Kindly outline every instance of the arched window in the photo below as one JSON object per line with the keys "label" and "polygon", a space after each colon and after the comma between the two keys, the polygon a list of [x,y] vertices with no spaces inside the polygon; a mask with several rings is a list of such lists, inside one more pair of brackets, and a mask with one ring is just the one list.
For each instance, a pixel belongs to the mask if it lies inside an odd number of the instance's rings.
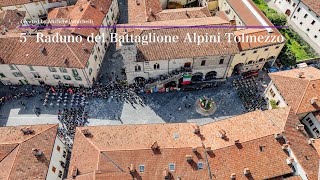
{"label": "arched window", "polygon": [[253,64],[253,61],[250,61],[246,64]]}
{"label": "arched window", "polygon": [[154,69],[160,69],[160,65],[157,63],[154,64]]}
{"label": "arched window", "polygon": [[135,70],[136,72],[141,71],[141,66],[140,65],[136,65],[135,68]]}

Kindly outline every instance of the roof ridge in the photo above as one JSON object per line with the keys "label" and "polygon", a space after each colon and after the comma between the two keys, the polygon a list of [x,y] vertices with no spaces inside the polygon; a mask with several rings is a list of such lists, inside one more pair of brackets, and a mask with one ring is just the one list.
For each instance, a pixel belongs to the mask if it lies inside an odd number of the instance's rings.
{"label": "roof ridge", "polygon": [[91,141],[86,137],[84,135],[81,131],[80,128],[76,128],[76,130],[79,130],[82,136],[92,145],[95,149],[101,153],[101,150]]}
{"label": "roof ridge", "polygon": [[308,88],[311,81],[309,80],[304,92],[302,97],[301,97],[300,101],[298,105],[298,107],[295,112],[296,114],[300,108],[303,98],[304,98]]}
{"label": "roof ridge", "polygon": [[20,144],[25,142],[41,134],[46,131],[47,131],[52,128],[56,126],[58,126],[58,124],[52,124],[52,126],[42,131],[35,135],[24,140],[19,143]]}
{"label": "roof ridge", "polygon": [[104,155],[108,160],[122,172],[125,172],[123,169],[110,158],[103,152],[100,152],[100,154]]}
{"label": "roof ridge", "polygon": [[16,149],[18,147],[17,153],[15,157],[14,158],[12,165],[10,169],[9,176],[7,177],[10,177],[13,167],[14,167],[17,156],[18,152],[19,154],[20,148],[20,144],[15,148],[13,149]]}
{"label": "roof ridge", "polygon": [[[65,43],[68,48],[71,52],[74,57],[76,58],[82,67],[83,69],[85,67],[81,62],[80,60],[69,46],[68,43]],[[88,59],[88,61],[89,61],[89,60]]]}
{"label": "roof ridge", "polygon": [[[260,111],[265,115],[263,116],[266,116],[268,120],[269,120],[281,130],[285,130],[283,129],[276,124],[278,123],[274,123],[276,122],[271,119],[273,118],[270,118],[264,111]],[[284,109],[289,108],[289,112],[290,112],[291,107],[288,106],[280,109]],[[286,115],[286,120],[288,118],[289,114],[289,113]],[[273,110],[269,110],[270,112]]]}
{"label": "roof ridge", "polygon": [[[138,148],[136,149],[122,149],[106,150],[100,150],[100,152],[109,152],[124,151],[128,151],[143,150],[151,150],[151,148]],[[194,148],[204,148],[201,146],[193,147],[187,146],[189,147],[170,147],[160,148],[163,149],[184,149],[191,148],[189,149]]]}
{"label": "roof ridge", "polygon": [[[11,154],[14,149],[15,151],[15,147],[16,149],[18,145],[19,147],[19,143],[13,143],[11,144],[16,144],[16,146],[5,156],[0,160],[0,164],[9,154]],[[1,145],[2,145],[2,144],[1,143]]]}

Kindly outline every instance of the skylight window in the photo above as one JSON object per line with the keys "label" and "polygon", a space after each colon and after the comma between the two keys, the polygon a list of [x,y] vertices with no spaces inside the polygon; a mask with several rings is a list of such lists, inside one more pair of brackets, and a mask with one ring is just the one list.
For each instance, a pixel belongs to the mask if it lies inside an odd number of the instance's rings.
{"label": "skylight window", "polygon": [[139,165],[139,170],[140,172],[144,172],[145,170],[145,166],[143,165]]}
{"label": "skylight window", "polygon": [[175,164],[171,163],[169,165],[169,169],[170,171],[174,171],[175,169]]}
{"label": "skylight window", "polygon": [[198,170],[203,169],[203,163],[202,162],[198,162]]}

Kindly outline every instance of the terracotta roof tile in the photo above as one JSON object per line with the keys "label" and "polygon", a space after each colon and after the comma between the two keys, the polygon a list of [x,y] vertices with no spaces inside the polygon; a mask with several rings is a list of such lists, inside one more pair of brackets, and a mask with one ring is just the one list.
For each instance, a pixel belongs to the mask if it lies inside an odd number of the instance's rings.
{"label": "terracotta roof tile", "polygon": [[216,16],[221,18],[227,21],[231,21],[230,20],[224,11],[218,11],[217,13],[216,11]]}
{"label": "terracotta roof tile", "polygon": [[7,10],[0,12],[0,30],[3,31],[5,29],[11,31],[9,30],[13,30],[17,28],[17,26],[21,25],[21,20],[23,20],[25,16],[26,12],[14,10]]}
{"label": "terracotta roof tile", "polygon": [[[37,43],[35,37],[27,37],[27,41],[24,43],[20,43],[20,38],[16,37],[10,37],[6,38],[0,38],[0,58],[3,64],[18,64],[40,66],[64,67],[77,68],[84,68],[90,56],[92,47],[93,47],[94,43],[90,43],[85,40],[83,43],[72,42],[68,43]],[[68,35],[72,36],[69,32],[68,34],[66,30],[61,31],[61,35]],[[46,50],[43,54],[41,50],[43,48]],[[85,51],[86,48],[89,51]]]}
{"label": "terracotta roof tile", "polygon": [[319,179],[319,164],[320,160],[319,156],[317,152],[313,147],[314,146],[309,145],[307,141],[309,137],[305,131],[298,130],[296,127],[300,122],[294,111],[290,111],[287,122],[285,128],[285,137],[289,142],[290,148],[293,152],[308,177],[308,179],[312,179],[313,180]]}
{"label": "terracotta roof tile", "polygon": [[[265,111],[257,111],[251,112],[220,121],[215,122],[203,125],[200,127],[205,139],[204,141],[205,145],[210,147],[213,149],[218,149],[233,145],[237,139],[242,143],[255,139],[282,132],[283,131],[274,120],[280,117],[276,116],[277,112],[288,111],[288,109],[280,109],[278,110],[273,110],[272,109],[273,113],[265,113]],[[219,136],[219,131],[224,131],[226,136],[227,140],[223,139]],[[280,118],[286,118],[285,115]]]}
{"label": "terracotta roof tile", "polygon": [[284,178],[286,180],[301,180],[301,177],[299,176],[290,176],[292,177]]}
{"label": "terracotta roof tile", "polygon": [[[319,101],[312,105],[311,104],[311,99],[316,97],[320,98],[320,70],[312,67],[305,68],[301,68],[284,71],[269,74],[273,82],[282,95],[289,106],[291,106],[294,111],[298,114],[320,110],[319,105]],[[303,77],[299,79],[299,73],[304,73]]]}
{"label": "terracotta roof tile", "polygon": [[198,18],[209,17],[211,16],[209,11],[207,7],[196,7],[194,8],[186,8],[174,9],[170,9],[164,10],[156,14],[154,15],[156,16],[152,16],[148,19],[151,21],[164,21],[182,19],[189,19]]}
{"label": "terracotta roof tile", "polygon": [[[239,30],[235,31],[235,35],[239,36],[240,38],[244,37],[245,39],[239,43],[239,49],[243,51],[244,50],[252,49],[261,47],[284,43],[286,41],[280,41],[283,39],[279,39],[279,40],[279,42],[276,38],[283,35],[280,35],[280,33],[267,33],[269,32],[265,29],[255,29],[249,28],[251,29],[247,29]],[[254,40],[248,40],[250,41],[245,40],[248,38],[252,38]],[[260,37],[264,37],[264,38],[259,41],[258,38]]]}
{"label": "terracotta roof tile", "polygon": [[[249,168],[254,179],[263,179],[275,177],[291,173],[291,169],[286,163],[287,154],[282,150],[280,143],[275,140],[274,134],[279,132],[281,128],[277,127],[273,121],[283,118],[287,119],[287,113],[288,109],[279,109],[280,116],[274,109],[274,112],[265,114],[260,111],[249,113],[236,117],[200,126],[200,132],[198,135],[194,134],[195,123],[161,124],[135,125],[107,126],[85,127],[77,128],[71,161],[71,167],[77,167],[80,173],[79,176],[92,178],[91,174],[92,172],[97,180],[107,179],[131,179],[132,177],[129,170],[132,164],[135,170],[133,176],[139,179],[164,179],[163,172],[165,168],[168,170],[170,177],[175,179],[179,177],[183,179],[209,179],[207,163],[206,158],[208,158],[209,165],[214,179],[229,179],[232,173],[236,173],[237,179],[248,179],[243,174],[244,168]],[[218,139],[212,140],[213,136],[216,136],[217,130],[221,130],[221,126],[228,136],[226,136],[231,143],[221,143]],[[91,135],[90,137],[85,137],[81,131],[87,129]],[[175,171],[169,171],[169,165],[171,163],[175,164]],[[241,147],[234,144],[234,138],[239,138]],[[197,165],[198,161],[203,163],[203,169],[198,169]],[[157,143],[157,149],[151,149],[151,145],[156,141]],[[144,165],[145,172],[140,172],[139,165]],[[211,151],[206,152],[204,148],[208,146],[210,143]],[[190,162],[187,162],[187,157],[191,158]]]}
{"label": "terracotta roof tile", "polygon": [[[48,15],[48,19],[55,20],[53,19],[58,19],[71,20],[74,22],[83,21],[76,24],[71,24],[71,26],[100,26],[108,11],[112,3],[112,0],[91,0],[90,2],[88,1],[78,1],[76,5],[67,7],[56,8],[50,11]],[[99,32],[99,29],[95,28],[73,28],[75,29],[71,29],[71,33],[84,36],[86,37],[91,35],[92,33],[96,36]],[[57,25],[59,26],[64,25],[68,25],[66,24],[50,24],[53,25]]]}
{"label": "terracotta roof tile", "polygon": [[162,10],[161,6],[160,1],[152,0],[128,0],[128,23],[136,23],[147,22],[149,17],[150,17],[156,14]]}
{"label": "terracotta roof tile", "polygon": [[70,162],[68,175],[71,175],[72,173],[73,168],[77,168],[80,173],[80,174],[84,174],[97,170],[97,166],[98,162],[99,152],[98,148],[87,140],[80,130],[77,130],[75,135],[77,138],[74,142],[71,159],[74,159],[74,161]]}
{"label": "terracotta roof tile", "polygon": [[[12,6],[24,4],[27,4],[31,2],[38,2],[42,0],[31,0],[33,1],[27,0],[1,0],[0,3],[0,7]],[[62,1],[64,0],[48,0],[49,3],[53,2],[57,2]]]}
{"label": "terracotta roof tile", "polygon": [[[100,126],[90,127],[90,131],[94,136],[88,140],[94,144],[97,148],[104,151],[117,150],[144,149],[150,149],[151,146],[156,140],[161,148],[169,148],[190,147],[194,147],[201,146],[201,142],[197,136],[192,132],[197,124],[191,123],[175,123],[173,124],[157,124],[143,125],[111,126]],[[78,128],[77,132],[78,131],[87,128]],[[123,137],[120,139],[116,137]],[[106,128],[108,131],[106,132]]]}
{"label": "terracotta roof tile", "polygon": [[[286,160],[288,157],[281,147],[281,143],[277,142],[273,135],[258,138],[247,142],[241,143],[240,148],[234,145],[221,149],[213,151],[214,157],[208,159],[212,168],[212,174],[214,174],[214,179],[220,180],[221,179],[230,179],[231,174],[234,173],[236,174],[236,180],[241,179],[245,180],[250,179],[267,179],[291,173],[292,171],[289,165],[286,164]],[[249,168],[250,172],[250,178],[246,177],[243,173],[245,168]],[[264,148],[261,152],[260,148]]]}
{"label": "terracotta roof tile", "polygon": [[[1,152],[3,158],[0,164],[1,169],[0,174],[0,179],[45,179],[49,167],[51,156],[52,150],[55,142],[57,131],[58,125],[37,125],[33,126],[27,126],[27,128],[31,128],[35,132],[30,135],[24,135],[21,130],[22,128],[26,128],[26,126],[6,127],[0,127],[0,142]],[[33,155],[33,148],[39,149],[43,152],[43,156],[39,159]],[[2,153],[8,153],[4,157]]]}
{"label": "terracotta roof tile", "polygon": [[320,15],[320,1],[318,0],[302,0],[302,2],[315,12],[317,15]]}

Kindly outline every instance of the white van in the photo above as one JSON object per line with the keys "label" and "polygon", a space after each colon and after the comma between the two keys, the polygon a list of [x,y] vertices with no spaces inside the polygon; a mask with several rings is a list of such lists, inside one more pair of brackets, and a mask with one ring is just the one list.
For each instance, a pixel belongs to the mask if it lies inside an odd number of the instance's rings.
{"label": "white van", "polygon": [[304,68],[309,66],[305,63],[299,63],[298,65],[297,63],[297,68]]}

